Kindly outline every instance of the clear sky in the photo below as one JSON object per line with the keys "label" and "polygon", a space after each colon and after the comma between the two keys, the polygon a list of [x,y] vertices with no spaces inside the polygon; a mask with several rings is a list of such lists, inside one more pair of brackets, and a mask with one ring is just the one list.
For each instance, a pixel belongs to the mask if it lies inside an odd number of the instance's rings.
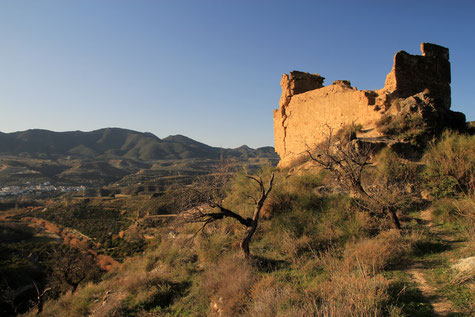
{"label": "clear sky", "polygon": [[281,74],[296,70],[322,74],[328,84],[337,79],[348,79],[359,89],[378,89],[383,87],[386,74],[390,71],[394,54],[400,50],[420,55],[420,42],[430,42],[449,47],[452,67],[452,109],[464,112],[469,120],[475,120],[475,1],[415,1],[283,1],[247,0],[184,1],[118,0],[0,0],[0,131],[9,132],[37,128],[59,131],[76,130],[88,131],[106,127],[118,127],[153,133],[160,137],[179,133],[213,146],[234,147],[244,144],[254,147],[273,145],[272,110],[278,107]]}

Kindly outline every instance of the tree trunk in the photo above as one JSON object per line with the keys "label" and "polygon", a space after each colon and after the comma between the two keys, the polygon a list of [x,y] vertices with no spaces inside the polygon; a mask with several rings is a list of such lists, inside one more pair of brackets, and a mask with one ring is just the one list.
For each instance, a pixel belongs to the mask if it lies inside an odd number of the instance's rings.
{"label": "tree trunk", "polygon": [[257,228],[258,220],[259,219],[255,219],[252,223],[251,227],[247,230],[246,234],[241,244],[241,251],[244,257],[247,258],[250,256],[249,244]]}
{"label": "tree trunk", "polygon": [[72,289],[72,291],[71,291],[73,295],[75,293],[78,287],[79,283],[73,283],[72,285],[71,283]]}
{"label": "tree trunk", "polygon": [[68,283],[72,288],[72,293],[73,295],[76,291],[79,285],[85,278],[85,276],[83,276],[83,277],[79,279],[79,280],[75,282],[69,281]]}
{"label": "tree trunk", "polygon": [[38,303],[37,308],[37,312],[36,314],[38,315],[42,313],[43,309],[43,305],[44,305],[42,300],[41,299]]}
{"label": "tree trunk", "polygon": [[[396,211],[392,206],[386,207],[385,208],[383,204],[382,210],[388,212],[392,221],[393,227],[398,230],[400,231],[401,229],[401,225],[398,218]],[[381,202],[380,202],[376,199],[368,194],[361,185],[360,186],[356,186],[356,189],[362,199],[365,199],[376,203],[381,205]]]}
{"label": "tree trunk", "polygon": [[390,210],[388,210],[393,224],[394,228],[400,231],[401,230],[401,226],[396,212],[393,208],[387,208]]}
{"label": "tree trunk", "polygon": [[250,241],[252,238],[257,228],[260,215],[260,212],[263,206],[263,204],[267,196],[263,195],[257,205],[253,216],[251,225],[247,231],[245,236],[241,244],[241,250],[243,254],[244,257],[247,258],[250,256],[249,245]]}
{"label": "tree trunk", "polygon": [[252,220],[244,238],[241,244],[241,250],[244,257],[247,258],[250,256],[249,245],[250,241],[252,238],[257,228],[261,210],[263,207],[264,203],[268,196],[272,188],[274,177],[274,173],[273,173],[269,182],[269,186],[266,192],[262,179],[258,179],[251,177],[253,179],[259,184],[261,191],[261,195],[259,200],[257,201]]}

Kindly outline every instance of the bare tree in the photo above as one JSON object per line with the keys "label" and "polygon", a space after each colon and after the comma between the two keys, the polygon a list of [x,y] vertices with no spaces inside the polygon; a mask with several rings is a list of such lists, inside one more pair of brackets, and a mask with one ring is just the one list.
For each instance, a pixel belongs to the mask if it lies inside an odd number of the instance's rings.
{"label": "bare tree", "polygon": [[[252,217],[243,217],[238,213],[225,207],[224,200],[230,177],[228,172],[221,170],[220,172],[206,177],[203,177],[193,185],[187,188],[185,195],[187,203],[185,204],[186,210],[181,213],[179,219],[185,223],[202,223],[202,226],[197,233],[203,230],[209,224],[227,218],[232,218],[247,228],[246,233],[240,245],[241,251],[244,257],[250,257],[249,244],[258,226],[261,211],[267,198],[272,189],[274,178],[273,172],[267,184],[267,186],[262,178],[248,175],[246,176],[250,181],[255,182],[258,186],[259,190],[257,195],[247,195],[247,198],[251,201],[254,206],[254,211]],[[205,206],[210,208],[203,208]]]}
{"label": "bare tree", "polygon": [[36,291],[36,296],[34,301],[34,305],[37,309],[37,315],[41,313],[43,311],[44,299],[46,295],[50,290],[51,292],[51,288],[45,288],[41,293],[37,285],[33,280],[32,282]]}
{"label": "bare tree", "polygon": [[362,200],[364,208],[372,211],[389,215],[391,219],[394,228],[401,230],[401,225],[396,211],[405,200],[405,191],[401,186],[402,182],[376,181],[370,182],[363,179],[368,176],[368,169],[373,166],[370,160],[374,150],[368,143],[358,142],[355,138],[355,133],[342,133],[335,135],[330,127],[329,134],[325,141],[312,150],[308,149],[307,152],[311,160],[315,162],[333,175],[341,187],[347,190],[353,195]]}
{"label": "bare tree", "polygon": [[[40,289],[35,281],[33,279],[31,284],[28,284],[18,288],[12,288],[8,282],[3,278],[0,284],[0,309],[4,314],[8,314],[12,313],[15,315],[21,314],[21,312],[34,307],[37,307],[37,314],[41,313],[43,308],[44,298],[51,288],[47,288],[40,292]],[[24,299],[30,297],[29,292],[33,287],[36,291],[36,295],[34,295],[34,299],[28,301]],[[2,307],[1,303],[7,307]],[[8,307],[7,311],[4,309]]]}
{"label": "bare tree", "polygon": [[94,261],[91,255],[74,248],[64,247],[56,250],[54,256],[55,262],[50,280],[50,286],[57,292],[67,291],[66,285],[70,288],[72,293],[76,291],[81,282],[94,279],[100,274],[100,270]]}

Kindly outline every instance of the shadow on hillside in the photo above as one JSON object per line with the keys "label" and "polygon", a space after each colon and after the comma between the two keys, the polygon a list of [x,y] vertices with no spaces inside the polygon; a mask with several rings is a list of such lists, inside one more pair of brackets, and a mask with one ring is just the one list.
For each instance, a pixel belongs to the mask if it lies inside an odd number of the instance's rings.
{"label": "shadow on hillside", "polygon": [[[391,303],[393,303],[402,310],[402,313],[406,316],[428,317],[437,316],[432,305],[429,303],[437,298],[436,295],[428,298],[424,297],[422,293],[413,283],[397,282],[392,282],[389,288],[389,294],[391,299]],[[465,314],[454,312],[443,316],[452,317],[466,316]]]}
{"label": "shadow on hillside", "polygon": [[402,309],[402,311],[406,316],[410,316],[429,317],[434,316],[435,313],[432,306],[427,298],[424,297],[422,293],[418,288],[413,285],[409,285],[403,282],[392,282],[389,288],[389,294],[391,299],[391,303],[395,303],[396,306]]}
{"label": "shadow on hillside", "polygon": [[426,255],[442,253],[442,252],[451,250],[454,248],[449,244],[438,241],[437,242],[431,241],[419,241],[415,243],[413,254],[416,256],[424,256]]}
{"label": "shadow on hillside", "polygon": [[173,304],[174,300],[177,298],[183,297],[187,291],[191,286],[191,282],[183,282],[179,283],[171,282],[166,282],[163,286],[162,285],[163,289],[155,293],[150,301],[142,305],[142,309],[149,310],[158,307],[163,308],[167,307]]}
{"label": "shadow on hillside", "polygon": [[252,256],[252,259],[258,270],[262,272],[269,273],[279,270],[288,266],[289,264],[288,262],[281,260],[277,260],[255,255],[256,256]]}

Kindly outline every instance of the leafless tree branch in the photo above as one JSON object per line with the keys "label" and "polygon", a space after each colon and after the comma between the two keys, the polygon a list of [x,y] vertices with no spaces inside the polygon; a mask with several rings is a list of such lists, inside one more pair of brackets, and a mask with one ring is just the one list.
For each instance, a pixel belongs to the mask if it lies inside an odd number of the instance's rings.
{"label": "leafless tree branch", "polygon": [[364,209],[386,213],[391,217],[394,227],[400,230],[401,228],[396,212],[398,208],[398,199],[402,203],[403,191],[400,187],[400,184],[386,184],[384,185],[373,183],[373,186],[365,186],[363,179],[367,170],[372,164],[370,163],[371,153],[371,148],[369,144],[361,143],[353,139],[352,134],[339,136],[334,134],[332,129],[328,126],[329,130],[328,137],[318,146],[312,150],[307,146],[307,153],[311,160],[332,174],[340,185],[342,187],[348,190],[357,197],[361,198],[364,203]]}
{"label": "leafless tree branch", "polygon": [[[235,220],[248,229],[244,238],[241,244],[241,249],[244,256],[250,256],[249,243],[253,236],[257,227],[261,210],[272,188],[274,180],[274,173],[270,178],[267,188],[262,178],[250,175],[245,176],[259,185],[259,197],[254,197],[250,195],[243,195],[255,204],[254,212],[252,217],[244,217],[238,213],[224,206],[223,203],[229,178],[228,174],[218,173],[211,177],[201,179],[191,187],[188,193],[184,195],[187,199],[188,207],[180,215],[181,223],[203,223],[198,232],[202,232],[207,225],[225,218],[230,218]],[[202,207],[207,205],[210,209]]]}

